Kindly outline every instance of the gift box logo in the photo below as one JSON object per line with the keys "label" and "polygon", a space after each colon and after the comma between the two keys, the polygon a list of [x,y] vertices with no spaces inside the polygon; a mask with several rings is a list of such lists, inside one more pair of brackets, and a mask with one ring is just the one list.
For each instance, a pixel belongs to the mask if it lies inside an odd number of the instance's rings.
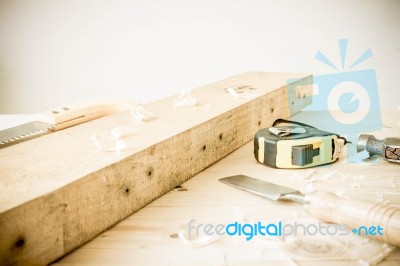
{"label": "gift box logo", "polygon": [[[371,69],[358,70],[354,71],[353,68],[372,56],[372,51],[368,49],[353,63],[346,67],[346,56],[348,39],[339,39],[339,47],[341,62],[341,70],[325,56],[322,52],[318,51],[315,58],[326,65],[336,70],[334,73],[314,76],[313,81],[314,94],[306,97],[312,97],[311,104],[304,110],[313,111],[318,111],[320,115],[313,117],[313,121],[306,121],[313,125],[317,126],[324,125],[321,129],[343,135],[356,144],[358,134],[382,129],[378,90],[375,70]],[[299,83],[295,84],[293,80],[289,80],[287,84],[289,99],[294,94]],[[355,145],[352,145],[352,154],[355,150]]]}

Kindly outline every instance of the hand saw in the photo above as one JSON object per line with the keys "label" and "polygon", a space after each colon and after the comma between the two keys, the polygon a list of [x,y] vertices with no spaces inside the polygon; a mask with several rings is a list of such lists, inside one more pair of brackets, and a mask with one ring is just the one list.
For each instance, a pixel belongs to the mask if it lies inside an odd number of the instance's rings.
{"label": "hand saw", "polygon": [[129,109],[129,108],[138,104],[136,102],[127,100],[117,101],[107,100],[109,101],[98,101],[69,105],[36,114],[34,121],[11,128],[0,131],[0,148],[4,148],[39,136],[80,124],[114,113]]}

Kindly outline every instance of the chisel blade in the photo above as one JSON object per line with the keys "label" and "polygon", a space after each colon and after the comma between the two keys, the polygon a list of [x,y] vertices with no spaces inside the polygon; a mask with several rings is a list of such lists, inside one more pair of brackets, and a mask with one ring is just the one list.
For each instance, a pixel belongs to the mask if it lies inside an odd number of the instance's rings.
{"label": "chisel blade", "polygon": [[290,188],[278,185],[243,175],[236,175],[234,176],[225,177],[218,180],[222,182],[235,187],[258,195],[272,200],[287,199],[287,195],[291,194],[296,195],[301,195],[301,193],[297,190]]}

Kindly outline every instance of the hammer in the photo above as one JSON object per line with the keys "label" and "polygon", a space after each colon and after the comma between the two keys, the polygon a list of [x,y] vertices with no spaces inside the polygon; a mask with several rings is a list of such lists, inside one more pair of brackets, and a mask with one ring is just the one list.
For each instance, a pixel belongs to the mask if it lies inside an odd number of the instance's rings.
{"label": "hammer", "polygon": [[365,150],[369,152],[370,156],[377,155],[384,157],[388,161],[400,163],[400,138],[386,138],[382,140],[376,139],[373,135],[361,134],[358,139],[357,144],[357,152],[361,152]]}

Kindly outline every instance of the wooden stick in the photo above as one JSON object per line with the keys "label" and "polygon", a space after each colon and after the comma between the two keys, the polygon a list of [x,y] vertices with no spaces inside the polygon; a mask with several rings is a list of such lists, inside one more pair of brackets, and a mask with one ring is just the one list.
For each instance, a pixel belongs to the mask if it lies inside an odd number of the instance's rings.
{"label": "wooden stick", "polygon": [[[147,122],[135,122],[129,112],[123,112],[60,131],[0,150],[0,265],[19,264],[30,265],[47,264],[80,246],[111,226],[175,187],[252,139],[257,129],[271,125],[276,118],[287,118],[310,103],[310,97],[301,97],[311,94],[312,76],[302,74],[261,73],[256,72],[242,74],[193,90],[192,94],[197,100],[197,106],[190,107],[172,108],[176,96],[164,99],[144,106],[159,117]],[[131,126],[137,129],[139,133],[123,137],[128,146],[118,154],[97,150],[89,137],[94,133],[103,133],[120,126]],[[253,99],[238,99],[229,95],[227,88],[244,85],[254,87],[259,95]],[[298,82],[306,82],[310,86],[302,86],[294,92],[286,90],[286,81],[293,78],[301,78]]]}

